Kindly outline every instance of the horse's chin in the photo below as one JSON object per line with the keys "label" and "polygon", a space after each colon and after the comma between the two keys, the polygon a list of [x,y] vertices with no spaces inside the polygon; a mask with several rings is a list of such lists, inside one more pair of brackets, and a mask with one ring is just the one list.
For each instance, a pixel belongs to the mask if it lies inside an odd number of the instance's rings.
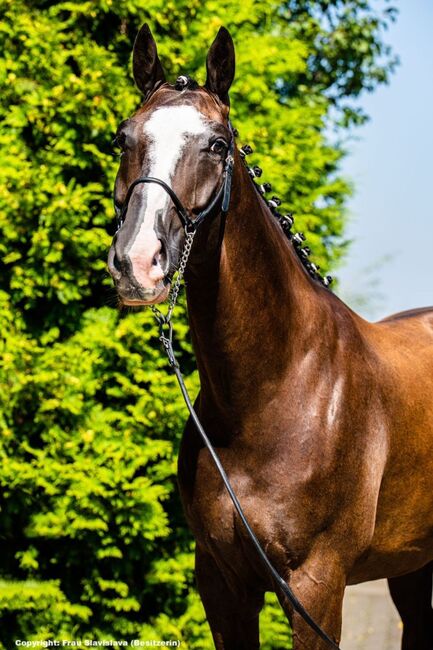
{"label": "horse's chin", "polygon": [[141,306],[148,306],[161,303],[165,301],[168,297],[170,289],[170,284],[168,284],[163,286],[160,290],[155,292],[155,294],[148,297],[137,297],[123,296],[119,294],[119,300],[123,306],[132,306],[136,307]]}

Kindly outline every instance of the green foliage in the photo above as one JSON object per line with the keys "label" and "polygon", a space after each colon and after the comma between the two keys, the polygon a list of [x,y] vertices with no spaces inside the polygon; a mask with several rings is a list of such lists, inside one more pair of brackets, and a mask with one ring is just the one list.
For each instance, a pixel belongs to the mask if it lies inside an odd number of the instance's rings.
{"label": "green foliage", "polygon": [[[3,415],[10,427],[3,427],[1,488],[3,540],[7,549],[7,573],[24,582],[0,585],[0,597],[10,629],[3,641],[18,630],[30,636],[34,629],[50,638],[73,631],[77,636],[89,629],[102,638],[108,633],[138,637],[143,629],[139,611],[156,616],[162,606],[173,618],[192,583],[192,557],[189,537],[182,532],[174,537],[168,523],[175,524],[179,507],[174,493],[175,473],[175,450],[173,444],[185,418],[184,406],[156,345],[157,329],[146,311],[121,318],[115,310],[106,307],[85,311],[76,334],[66,340],[32,347],[32,364],[22,375],[13,377],[9,366],[1,378],[2,387],[12,378],[14,386],[13,401]],[[60,574],[62,583],[48,581],[46,597],[39,599],[40,578]],[[66,609],[70,615],[58,628],[60,618],[47,616],[58,595],[59,617]],[[14,435],[11,426],[13,418],[18,435]],[[179,331],[185,337],[186,328],[184,324]],[[31,617],[23,614],[31,609]]]}
{"label": "green foliage", "polygon": [[[337,174],[342,150],[326,141],[325,132],[332,123],[338,129],[364,119],[351,102],[362,91],[386,80],[393,64],[381,33],[394,10],[382,16],[365,0],[254,2],[179,0],[91,0],[0,0],[1,88],[0,125],[0,324],[1,328],[0,495],[0,647],[10,647],[14,639],[91,638],[180,638],[188,649],[212,648],[202,606],[194,590],[192,540],[183,520],[175,483],[177,449],[186,412],[157,345],[155,326],[147,312],[120,313],[108,305],[115,300],[104,265],[112,231],[111,188],[118,165],[110,146],[117,124],[137,108],[140,101],[129,74],[130,51],[135,32],[145,19],[151,23],[169,79],[187,71],[203,82],[205,49],[222,23],[229,27],[237,46],[237,75],[232,94],[232,118],[244,141],[251,141],[266,177],[297,215],[298,224],[309,233],[309,243],[324,271],[336,264],[344,249],[344,204],[350,188]],[[264,649],[287,648],[288,627],[272,597],[262,616]],[[177,336],[191,389],[198,390],[183,307],[179,309]]]}

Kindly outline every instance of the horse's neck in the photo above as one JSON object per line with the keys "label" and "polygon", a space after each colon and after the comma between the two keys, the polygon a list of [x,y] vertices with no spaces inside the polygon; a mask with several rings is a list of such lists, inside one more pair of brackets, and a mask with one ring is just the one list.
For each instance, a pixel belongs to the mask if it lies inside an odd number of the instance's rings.
{"label": "horse's neck", "polygon": [[197,239],[191,266],[187,275],[188,308],[192,335],[204,395],[221,411],[241,409],[244,402],[253,400],[258,390],[271,380],[277,380],[287,372],[288,365],[320,343],[320,327],[329,317],[330,308],[326,308],[326,292],[307,275],[290,243],[252,185],[243,164],[238,157],[235,167],[232,196],[220,254],[217,254],[217,224],[203,231]]}

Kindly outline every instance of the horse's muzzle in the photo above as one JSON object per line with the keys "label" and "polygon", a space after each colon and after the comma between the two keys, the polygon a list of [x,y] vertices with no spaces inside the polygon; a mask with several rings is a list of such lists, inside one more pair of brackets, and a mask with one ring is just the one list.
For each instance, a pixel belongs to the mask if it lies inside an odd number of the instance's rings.
{"label": "horse's muzzle", "polygon": [[152,237],[149,236],[143,241],[143,245],[128,246],[115,235],[108,257],[108,269],[113,279],[120,298],[125,301],[151,303],[155,301],[160,302],[161,294],[165,294],[168,261],[166,249],[161,240],[156,237],[152,230]]}

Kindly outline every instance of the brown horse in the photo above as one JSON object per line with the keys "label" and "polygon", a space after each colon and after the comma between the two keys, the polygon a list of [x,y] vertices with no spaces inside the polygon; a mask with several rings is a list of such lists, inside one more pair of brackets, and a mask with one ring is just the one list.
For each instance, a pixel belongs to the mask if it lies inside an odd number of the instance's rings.
{"label": "brown horse", "polygon": [[[386,577],[404,624],[403,645],[404,650],[433,650],[433,615],[431,605],[433,544],[433,308],[402,313],[374,324],[364,321],[307,272],[294,249],[251,181],[245,163],[235,150],[231,204],[225,221],[218,212],[202,223],[196,235],[186,273],[189,319],[201,382],[196,409],[221,458],[240,501],[266,553],[312,616],[337,643],[340,638],[342,600],[346,585]],[[124,150],[115,187],[116,204],[121,206],[133,181],[145,175],[159,178],[172,187],[192,217],[209,205],[222,183],[223,169],[230,140],[228,92],[234,76],[234,47],[228,32],[221,28],[207,55],[207,81],[203,88],[183,77],[177,85],[167,84],[149,28],[144,26],[135,40],[133,63],[135,80],[145,99],[142,108],[119,128],[117,139]],[[217,650],[259,649],[258,619],[265,592],[275,587],[260,563],[195,427],[187,423],[179,458],[179,483],[186,516],[196,539],[196,572],[198,584]],[[171,276],[178,263],[186,234],[168,192],[157,184],[139,184],[131,190],[128,213],[110,248],[109,267],[123,304],[148,305],[166,300]],[[295,650],[327,648],[282,596],[280,600],[292,624]]]}

